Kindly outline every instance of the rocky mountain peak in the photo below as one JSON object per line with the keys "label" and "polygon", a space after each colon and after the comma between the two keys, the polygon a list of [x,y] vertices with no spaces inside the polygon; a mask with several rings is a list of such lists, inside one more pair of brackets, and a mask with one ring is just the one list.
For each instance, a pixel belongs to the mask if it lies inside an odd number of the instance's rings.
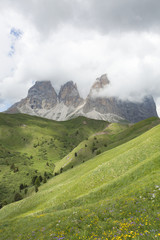
{"label": "rocky mountain peak", "polygon": [[34,85],[29,89],[28,93],[28,97],[33,96],[34,94],[34,96],[38,94],[39,96],[39,94],[41,95],[45,95],[46,93],[50,95],[53,95],[51,94],[55,93],[54,88],[53,89],[52,85],[50,81],[36,81]]}
{"label": "rocky mountain peak", "polygon": [[81,104],[82,104],[83,100],[80,96],[77,88],[77,85],[72,82],[74,81],[69,81],[62,86],[61,87],[59,94],[59,101],[64,103],[64,104],[68,106],[70,105],[74,105],[72,106],[76,107]]}
{"label": "rocky mountain peak", "polygon": [[105,74],[98,78],[97,78],[91,89],[87,99],[83,100],[80,96],[78,91],[77,86],[73,81],[69,81],[62,86],[58,95],[55,91],[50,81],[37,81],[34,86],[30,88],[28,92],[28,96],[8,109],[7,113],[14,113],[18,112],[30,114],[39,116],[60,121],[66,120],[78,116],[85,116],[89,118],[106,120],[112,122],[122,121],[126,120],[130,122],[136,122],[153,116],[157,117],[156,106],[154,100],[151,96],[146,96],[141,102],[137,102],[126,100],[121,100],[117,97],[102,96],[98,94],[103,88],[107,87],[110,83],[106,74]]}
{"label": "rocky mountain peak", "polygon": [[92,87],[92,89],[99,89],[103,88],[107,85],[111,83],[110,82],[108,79],[107,74],[102,75],[99,79],[98,77]]}
{"label": "rocky mountain peak", "polygon": [[103,74],[99,79],[98,77],[92,86],[89,93],[88,97],[94,97],[92,96],[96,94],[96,92],[98,92],[105,87],[110,84],[110,81],[108,79],[107,74]]}
{"label": "rocky mountain peak", "polygon": [[44,108],[49,109],[53,107],[57,102],[57,94],[54,89],[50,81],[36,81],[34,86],[33,86],[29,89],[27,98],[32,109],[39,109]]}

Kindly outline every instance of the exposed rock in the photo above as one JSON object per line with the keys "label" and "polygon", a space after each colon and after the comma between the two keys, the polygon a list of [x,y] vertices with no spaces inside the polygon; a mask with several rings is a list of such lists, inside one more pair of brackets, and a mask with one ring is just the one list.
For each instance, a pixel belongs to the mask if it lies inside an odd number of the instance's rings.
{"label": "exposed rock", "polygon": [[[93,85],[91,89],[90,93],[87,98],[86,103],[83,107],[83,111],[85,115],[86,114],[93,111],[98,112],[102,115],[108,114],[109,113],[113,115],[117,116],[130,122],[137,122],[150,117],[153,116],[158,116],[156,110],[156,106],[152,96],[147,96],[142,99],[141,102],[132,102],[128,100],[124,101],[125,100],[121,100],[117,97],[99,97],[99,95],[100,91],[110,83],[107,77],[107,75],[102,75],[99,79],[98,77],[96,81]],[[96,96],[96,92],[98,93],[97,98]]]}
{"label": "exposed rock", "polygon": [[26,100],[30,105],[32,109],[50,109],[54,107],[56,105],[57,101],[57,94],[52,86],[51,82],[49,81],[37,81],[34,86],[29,89],[27,98],[26,99]]}
{"label": "exposed rock", "polygon": [[52,86],[50,81],[37,81],[34,86],[30,88],[28,92],[28,96],[12,106],[7,112],[10,113],[14,113],[19,112],[43,117],[59,121],[67,120],[68,119],[79,116],[85,116],[89,118],[104,120],[112,122],[117,122],[121,121],[126,120],[130,122],[136,122],[153,116],[157,117],[156,106],[154,101],[151,96],[147,96],[140,102],[135,102],[127,100],[121,100],[117,97],[100,97],[100,92],[106,87],[110,84],[106,74],[96,79],[96,80],[92,87],[88,96],[85,101],[80,97],[76,84],[74,84],[71,80],[62,86],[58,95],[57,94]]}
{"label": "exposed rock", "polygon": [[70,81],[68,82],[62,86],[61,87],[59,94],[59,101],[64,103],[67,106],[72,106],[76,108],[77,107],[83,103],[83,99],[80,97],[77,87],[77,85],[72,82],[74,81]]}
{"label": "exposed rock", "polygon": [[94,94],[95,93],[97,92],[98,94],[98,92],[109,84],[110,84],[110,80],[109,82],[107,75],[106,74],[102,75],[99,79],[98,77],[95,82],[92,86],[89,94],[88,97],[92,97]]}

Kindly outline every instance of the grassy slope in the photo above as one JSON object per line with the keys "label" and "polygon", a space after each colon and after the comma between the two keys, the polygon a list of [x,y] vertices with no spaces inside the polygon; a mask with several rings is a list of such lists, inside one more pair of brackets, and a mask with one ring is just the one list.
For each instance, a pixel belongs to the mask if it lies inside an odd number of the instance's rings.
{"label": "grassy slope", "polygon": [[[155,117],[151,118],[147,119],[137,123],[133,125],[123,124],[113,123],[108,125],[104,131],[94,134],[87,139],[82,142],[71,152],[60,161],[59,160],[56,164],[55,171],[59,172],[62,167],[63,171],[67,170],[76,165],[78,165],[85,162],[86,161],[103,152],[109,150],[126,142],[142,134],[153,127],[160,123],[159,119]],[[76,152],[76,157],[75,155]]]}
{"label": "grassy slope", "polygon": [[[80,143],[80,142],[96,132],[105,128],[107,123],[103,121],[90,120],[82,117],[64,122],[58,122],[36,117],[20,114],[10,115],[1,113],[0,116],[0,194],[0,204],[12,202],[14,197],[15,193],[19,191],[19,184],[26,184],[31,187],[31,181],[34,175],[39,175],[43,176],[45,171],[49,177],[53,172],[55,163],[61,159]],[[14,164],[19,169],[18,173],[11,170],[11,165]],[[28,194],[35,190],[33,188],[29,188]],[[21,195],[25,196],[23,189]]]}
{"label": "grassy slope", "polygon": [[160,234],[160,138],[160,124],[152,129],[138,137],[130,141],[115,148],[105,152],[88,161],[53,178],[46,184],[41,187],[39,192],[17,203],[10,204],[0,210],[0,229],[1,239],[118,239],[157,239]]}

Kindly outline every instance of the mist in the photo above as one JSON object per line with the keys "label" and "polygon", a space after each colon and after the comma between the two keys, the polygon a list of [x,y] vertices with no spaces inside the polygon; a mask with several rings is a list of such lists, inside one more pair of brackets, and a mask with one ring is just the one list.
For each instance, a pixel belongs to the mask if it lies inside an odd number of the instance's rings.
{"label": "mist", "polygon": [[1,37],[0,54],[1,65],[0,78],[0,111],[22,98],[26,97],[28,89],[38,80],[50,80],[56,91],[58,91],[61,85],[68,81],[73,80],[77,85],[81,96],[85,98],[96,79],[106,72],[111,83],[101,94],[105,96],[116,96],[122,99],[126,99],[138,101],[146,95],[152,95],[157,103],[157,107],[159,110],[160,96],[160,70],[159,66],[160,58],[160,34],[159,30],[160,22],[159,10],[160,4],[158,0],[153,1],[121,0],[107,1],[85,0],[63,0],[59,1],[55,0],[25,1],[15,0],[14,3],[10,0],[0,1],[0,33]]}

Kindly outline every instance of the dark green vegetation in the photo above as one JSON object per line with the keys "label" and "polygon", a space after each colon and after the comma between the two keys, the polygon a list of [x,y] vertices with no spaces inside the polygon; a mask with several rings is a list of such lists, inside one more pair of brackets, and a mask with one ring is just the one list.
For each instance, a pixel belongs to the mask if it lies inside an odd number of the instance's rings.
{"label": "dark green vegetation", "polygon": [[[12,115],[0,113],[0,118],[0,207],[15,200],[17,192],[23,197],[27,196],[36,190],[38,186],[54,175],[54,170],[56,162],[62,158],[77,146],[82,141],[94,133],[103,129],[106,127],[107,123],[103,121],[90,120],[82,117],[64,122],[58,122],[36,117],[20,114]],[[35,185],[35,187],[31,186]]]}
{"label": "dark green vegetation", "polygon": [[[0,211],[0,239],[25,239],[70,239],[110,239],[114,240],[131,239],[141,240],[146,239],[159,239],[160,235],[160,129],[159,120],[155,118],[149,119],[132,126],[114,124],[108,125],[104,122],[96,122],[89,120],[82,118],[75,119],[67,122],[59,123],[23,115],[9,116],[10,119],[16,118],[18,123],[22,117],[25,125],[25,130],[29,128],[30,138],[29,143],[18,148],[19,153],[24,155],[25,151],[33,149],[33,151],[28,153],[34,157],[31,159],[34,163],[30,168],[35,166],[41,176],[44,170],[42,162],[47,160],[50,165],[52,159],[41,159],[36,164],[37,147],[32,147],[35,143],[34,139],[33,129],[40,127],[41,131],[35,131],[36,137],[42,134],[42,129],[37,123],[44,125],[45,132],[50,124],[55,124],[54,138],[59,137],[56,142],[59,146],[57,144],[57,158],[53,156],[53,162],[61,174],[48,179],[46,183],[38,187],[38,193],[30,190],[29,197],[22,200],[3,207]],[[57,161],[62,157],[63,149],[67,149],[64,154],[68,154],[71,149],[70,141],[74,141],[77,148],[70,153],[74,159],[70,168],[65,172],[61,165],[66,163],[65,156],[62,161]],[[81,161],[79,149],[81,145],[91,153],[90,157],[86,157],[85,161],[80,164],[75,161]],[[75,139],[61,142],[64,135],[64,130]],[[15,167],[18,167],[18,171],[9,170],[13,174],[20,174],[21,167],[18,162],[14,162]],[[35,180],[36,186],[40,183],[40,178]],[[80,140],[81,129],[82,128],[83,136]],[[44,133],[43,138],[47,138],[48,135]],[[7,149],[7,145],[3,143],[3,147]],[[48,153],[49,145],[45,145]],[[63,132],[59,127],[63,125]],[[18,194],[16,197],[21,198]],[[91,125],[87,122],[91,121]],[[76,121],[76,129],[74,125]],[[63,135],[59,134],[62,131]],[[98,148],[91,152],[96,147]],[[47,133],[51,131],[50,128]]]}

